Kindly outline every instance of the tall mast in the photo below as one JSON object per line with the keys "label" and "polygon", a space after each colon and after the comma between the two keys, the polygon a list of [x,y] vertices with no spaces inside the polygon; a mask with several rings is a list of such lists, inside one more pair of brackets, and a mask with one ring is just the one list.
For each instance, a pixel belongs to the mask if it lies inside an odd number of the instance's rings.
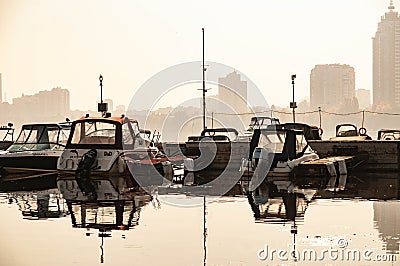
{"label": "tall mast", "polygon": [[207,129],[206,128],[206,97],[205,78],[205,70],[206,72],[205,63],[205,57],[204,32],[204,28],[202,28],[202,46],[203,50],[202,57],[202,82],[203,100],[203,130]]}

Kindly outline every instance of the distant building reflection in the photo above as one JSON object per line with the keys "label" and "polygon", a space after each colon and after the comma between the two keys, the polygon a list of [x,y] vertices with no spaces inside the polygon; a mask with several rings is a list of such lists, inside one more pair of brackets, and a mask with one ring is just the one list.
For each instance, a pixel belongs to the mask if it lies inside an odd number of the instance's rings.
{"label": "distant building reflection", "polygon": [[390,254],[399,254],[400,238],[400,212],[396,211],[396,208],[399,202],[393,202],[388,201],[384,202],[374,202],[373,206],[374,214],[374,225],[376,229],[378,229],[380,237],[384,243],[383,248]]}

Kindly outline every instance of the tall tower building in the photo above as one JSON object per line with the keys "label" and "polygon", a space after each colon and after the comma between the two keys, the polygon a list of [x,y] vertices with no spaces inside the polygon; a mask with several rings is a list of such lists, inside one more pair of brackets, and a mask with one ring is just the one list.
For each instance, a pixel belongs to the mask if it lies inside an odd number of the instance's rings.
{"label": "tall tower building", "polygon": [[231,108],[237,113],[247,113],[247,81],[241,80],[241,76],[238,72],[234,71],[226,76],[227,77],[222,77],[218,79],[219,86],[218,87],[218,98],[222,103]]}
{"label": "tall tower building", "polygon": [[0,103],[4,102],[3,101],[2,96],[3,91],[2,90],[2,73],[0,73]]}
{"label": "tall tower building", "polygon": [[317,107],[321,107],[324,109],[329,109],[333,107],[337,107],[347,100],[352,100],[355,96],[355,72],[353,67],[345,64],[326,64],[322,65],[316,65],[312,70],[310,76],[310,107],[314,109]]}
{"label": "tall tower building", "polygon": [[389,105],[392,107],[400,107],[400,18],[398,12],[393,11],[395,8],[392,0],[391,0],[387,11],[378,24],[378,28],[374,38],[373,39],[373,102],[374,106],[381,105]]}
{"label": "tall tower building", "polygon": [[[241,75],[237,71],[233,71],[226,76],[218,78],[218,94],[215,100],[217,101],[219,106],[217,111],[220,112],[240,114],[237,116],[241,119],[236,122],[242,121],[239,123],[234,126],[239,128],[243,126],[243,125],[247,126],[250,120],[249,115],[246,115],[249,111],[247,100],[247,81],[241,79]],[[234,124],[231,124],[232,127]]]}

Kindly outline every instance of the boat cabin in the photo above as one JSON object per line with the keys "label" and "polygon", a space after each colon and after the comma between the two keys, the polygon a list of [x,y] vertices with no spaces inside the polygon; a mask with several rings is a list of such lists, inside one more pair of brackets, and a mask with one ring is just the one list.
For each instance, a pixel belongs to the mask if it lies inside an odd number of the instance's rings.
{"label": "boat cabin", "polygon": [[20,133],[17,139],[7,150],[8,152],[31,151],[54,150],[63,150],[67,142],[70,132],[70,128],[71,128],[69,123],[59,123],[57,124],[31,124],[23,125]]}
{"label": "boat cabin", "polygon": [[252,131],[252,130],[261,128],[266,127],[269,125],[275,125],[280,124],[279,120],[278,118],[270,117],[256,116],[258,117],[252,117],[250,123],[249,128],[248,130]]}
{"label": "boat cabin", "polygon": [[400,130],[392,129],[382,129],[378,131],[378,140],[400,140]]}
{"label": "boat cabin", "polygon": [[366,134],[366,130],[365,128],[361,128],[358,130],[356,126],[352,124],[340,124],[336,126],[336,136],[332,138],[330,138],[330,141],[349,140],[371,140],[371,137]]}
{"label": "boat cabin", "polygon": [[121,117],[109,117],[105,118],[101,117],[85,117],[75,121],[72,123],[71,134],[68,140],[66,149],[131,149],[139,145],[143,145],[145,141],[140,136],[141,132],[137,121],[123,116]]}
{"label": "boat cabin", "polygon": [[312,153],[303,131],[294,129],[289,129],[282,127],[276,127],[272,125],[264,129],[255,129],[250,145],[249,159],[251,160],[254,158],[257,162],[257,159],[262,157],[261,153],[267,153],[273,155],[273,161],[270,167],[276,167],[277,163],[296,159],[302,157],[306,152]]}
{"label": "boat cabin", "polygon": [[223,142],[227,142],[234,141],[238,140],[238,136],[239,134],[237,130],[233,128],[217,128],[213,129],[206,129],[202,131],[200,136],[189,136],[188,138],[188,142],[197,142],[202,140],[206,138],[210,138],[214,141]]}
{"label": "boat cabin", "polygon": [[280,129],[290,129],[299,130],[303,131],[304,135],[305,136],[307,140],[321,140],[322,131],[317,127],[315,126],[311,126],[306,124],[300,123],[285,123],[283,124],[275,125],[275,128]]}

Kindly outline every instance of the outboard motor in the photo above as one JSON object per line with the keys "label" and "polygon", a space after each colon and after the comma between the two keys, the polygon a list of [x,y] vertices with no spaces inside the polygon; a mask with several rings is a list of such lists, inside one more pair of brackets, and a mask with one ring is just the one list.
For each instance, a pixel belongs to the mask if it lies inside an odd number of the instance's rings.
{"label": "outboard motor", "polygon": [[91,178],[90,177],[90,172],[94,163],[96,160],[97,155],[97,151],[95,149],[91,149],[86,153],[82,156],[82,158],[79,163],[77,168],[75,178],[82,193],[90,199],[88,200],[95,200],[97,199],[97,195],[96,190]]}

